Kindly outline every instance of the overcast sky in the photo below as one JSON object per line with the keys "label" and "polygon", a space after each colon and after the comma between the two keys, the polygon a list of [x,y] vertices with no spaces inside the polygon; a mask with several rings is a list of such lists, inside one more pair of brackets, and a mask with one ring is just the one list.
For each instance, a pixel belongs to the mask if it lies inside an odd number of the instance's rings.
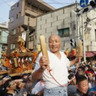
{"label": "overcast sky", "polygon": [[[11,6],[19,0],[0,0],[0,23],[7,21],[8,21],[9,15],[10,6]],[[56,8],[58,8],[68,5],[75,3],[76,0],[44,0],[45,2],[51,5]],[[81,0],[77,0],[79,4],[80,1]]]}

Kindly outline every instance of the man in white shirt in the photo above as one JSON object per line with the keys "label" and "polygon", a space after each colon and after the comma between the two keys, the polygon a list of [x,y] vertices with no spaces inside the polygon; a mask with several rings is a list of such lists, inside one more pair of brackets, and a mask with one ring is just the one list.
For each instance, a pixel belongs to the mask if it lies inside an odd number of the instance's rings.
{"label": "man in white shirt", "polygon": [[68,67],[74,64],[75,64],[75,63],[77,60],[77,58],[70,62],[69,60],[64,53],[60,51],[61,43],[60,37],[58,35],[54,35],[54,34],[50,36],[49,39],[49,45],[50,51],[48,51],[48,58],[40,53],[36,61],[35,71],[34,72],[32,76],[32,80],[34,81],[38,79],[43,78],[43,79],[45,82],[44,96],[67,96],[67,88],[66,84],[68,83]]}

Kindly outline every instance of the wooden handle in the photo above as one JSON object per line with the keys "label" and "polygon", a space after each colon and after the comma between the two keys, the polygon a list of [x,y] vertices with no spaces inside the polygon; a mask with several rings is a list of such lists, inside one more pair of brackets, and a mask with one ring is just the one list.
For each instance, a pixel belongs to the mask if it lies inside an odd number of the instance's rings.
{"label": "wooden handle", "polygon": [[80,39],[78,46],[78,56],[82,57],[83,55],[83,50],[82,47],[83,49],[82,45],[82,41]]}
{"label": "wooden handle", "polygon": [[82,42],[83,41],[79,40],[78,49],[78,54],[79,58],[78,63],[80,63],[83,55],[83,49]]}
{"label": "wooden handle", "polygon": [[40,37],[41,48],[42,50],[42,54],[47,56],[48,58],[47,47],[45,42],[45,38],[42,34]]}

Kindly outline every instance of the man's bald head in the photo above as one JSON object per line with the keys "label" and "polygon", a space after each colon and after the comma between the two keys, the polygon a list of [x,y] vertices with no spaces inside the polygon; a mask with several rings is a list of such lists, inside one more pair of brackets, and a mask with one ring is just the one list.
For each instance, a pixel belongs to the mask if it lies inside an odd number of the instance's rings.
{"label": "man's bald head", "polygon": [[57,38],[60,42],[61,44],[61,41],[60,36],[56,35],[57,34],[52,34],[49,38],[49,43],[52,38]]}
{"label": "man's bald head", "polygon": [[61,41],[59,36],[55,34],[52,34],[49,38],[49,47],[51,52],[55,53],[59,52],[61,45]]}

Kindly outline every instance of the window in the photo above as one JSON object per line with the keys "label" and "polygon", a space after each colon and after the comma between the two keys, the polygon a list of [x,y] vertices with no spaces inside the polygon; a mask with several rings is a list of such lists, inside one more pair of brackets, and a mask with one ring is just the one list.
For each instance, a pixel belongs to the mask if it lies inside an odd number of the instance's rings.
{"label": "window", "polygon": [[16,29],[12,29],[12,35],[15,35],[16,33]]}
{"label": "window", "polygon": [[65,13],[65,9],[63,9],[63,15]]}
{"label": "window", "polygon": [[0,32],[0,37],[1,35],[1,30]]}
{"label": "window", "polygon": [[87,47],[87,51],[89,51],[89,46],[89,45],[85,47]]}
{"label": "window", "polygon": [[30,41],[33,41],[34,40],[34,36],[30,36]]}
{"label": "window", "polygon": [[69,32],[69,28],[65,28],[63,29],[59,29],[58,31],[58,35],[61,37],[68,37],[70,35]]}
{"label": "window", "polygon": [[96,40],[96,28],[95,30],[95,42]]}
{"label": "window", "polygon": [[21,12],[20,12],[16,15],[16,19],[17,19],[21,16]]}
{"label": "window", "polygon": [[6,48],[6,46],[2,46],[2,49],[5,50]]}
{"label": "window", "polygon": [[19,15],[18,17],[18,13],[16,16],[16,19],[18,19]]}
{"label": "window", "polygon": [[17,4],[17,7],[19,7],[19,1]]}
{"label": "window", "polygon": [[72,13],[70,11],[70,17],[72,17]]}
{"label": "window", "polygon": [[0,32],[0,42],[1,40],[1,30]]}
{"label": "window", "polygon": [[14,17],[11,17],[10,20],[10,22],[13,22],[14,21]]}
{"label": "window", "polygon": [[18,15],[19,18],[21,16],[21,12],[19,12]]}
{"label": "window", "polygon": [[11,44],[11,48],[9,49],[15,49],[15,44]]}
{"label": "window", "polygon": [[11,10],[14,10],[15,9],[15,5],[14,4],[11,8]]}
{"label": "window", "polygon": [[18,33],[21,32],[20,29],[20,27],[18,27],[17,30]]}

